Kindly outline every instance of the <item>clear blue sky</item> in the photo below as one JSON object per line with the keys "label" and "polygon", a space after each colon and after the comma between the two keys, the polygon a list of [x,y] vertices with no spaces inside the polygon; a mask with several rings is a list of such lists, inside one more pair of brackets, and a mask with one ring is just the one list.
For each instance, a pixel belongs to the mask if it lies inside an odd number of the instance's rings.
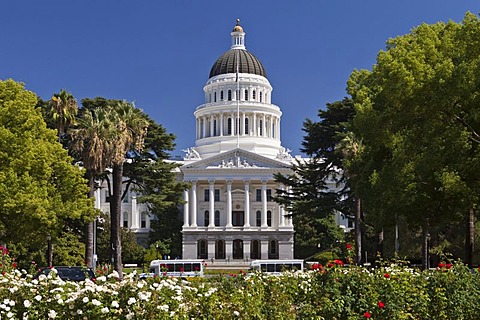
{"label": "clear blue sky", "polygon": [[238,17],[246,33],[246,47],[262,61],[274,90],[271,98],[282,110],[282,144],[297,154],[303,137],[302,124],[306,118],[317,119],[317,111],[327,103],[342,99],[345,95],[346,80],[354,69],[371,68],[379,50],[383,49],[388,38],[407,33],[422,22],[431,23],[450,20],[461,21],[466,11],[478,14],[480,10],[480,0],[405,0],[401,1],[375,0],[353,1],[339,0],[215,1],[159,0],[83,0],[79,1],[51,0],[17,0],[1,2],[0,11],[0,79],[12,78],[25,83],[27,88],[46,100],[61,89],[69,90],[78,100],[100,96],[131,101],[177,136],[177,148],[172,155],[183,155],[182,149],[195,145],[194,113],[196,107],[203,103],[203,87],[207,80],[211,66],[222,53],[230,49],[231,42],[230,33]]}

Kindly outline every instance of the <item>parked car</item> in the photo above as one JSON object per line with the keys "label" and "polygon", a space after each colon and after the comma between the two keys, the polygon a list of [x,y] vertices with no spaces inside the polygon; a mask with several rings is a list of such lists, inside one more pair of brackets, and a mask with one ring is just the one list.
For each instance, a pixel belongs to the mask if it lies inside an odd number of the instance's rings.
{"label": "parked car", "polygon": [[[85,267],[77,266],[55,266],[54,268],[57,272],[58,277],[65,281],[83,281],[88,278],[93,281],[95,280],[95,276],[94,271],[90,269]],[[52,268],[44,267],[40,270],[34,278],[35,280],[42,274],[47,275],[52,272]]]}

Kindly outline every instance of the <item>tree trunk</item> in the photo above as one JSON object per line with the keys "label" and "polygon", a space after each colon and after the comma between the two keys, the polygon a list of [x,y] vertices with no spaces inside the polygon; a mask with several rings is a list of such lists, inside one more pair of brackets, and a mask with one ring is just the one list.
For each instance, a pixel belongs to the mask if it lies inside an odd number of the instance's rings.
{"label": "tree trunk", "polygon": [[423,270],[427,270],[430,266],[429,265],[429,239],[430,241],[429,226],[428,221],[427,221],[424,226],[423,231],[423,235],[422,254],[422,268]]}
{"label": "tree trunk", "polygon": [[361,221],[361,199],[357,197],[356,201],[355,220],[355,261],[357,265],[361,265],[362,263],[362,242]]}
{"label": "tree trunk", "polygon": [[[93,263],[93,257],[94,235],[94,225],[93,221],[87,223],[85,232],[85,239],[86,243],[85,250],[85,262],[88,267],[92,269]],[[89,198],[93,198],[94,196],[95,187],[94,174],[91,172],[87,171],[88,184],[89,188],[89,195],[88,193]]]}
{"label": "tree trunk", "polygon": [[475,237],[474,230],[474,219],[474,210],[472,207],[469,211],[467,222],[467,230],[466,235],[465,250],[466,248],[465,263],[470,267],[468,268],[472,268],[473,264],[474,241],[474,235]]}
{"label": "tree trunk", "polygon": [[383,229],[379,232],[378,237],[377,250],[377,256],[379,256],[381,258],[385,257],[384,256],[384,231]]}
{"label": "tree trunk", "polygon": [[121,217],[121,202],[122,190],[123,168],[123,164],[118,164],[113,166],[112,181],[112,193],[110,205],[111,219],[111,236],[110,240],[111,246],[111,255],[113,268],[118,272],[120,278],[123,278],[122,269],[122,256],[121,233],[121,227],[120,223]]}

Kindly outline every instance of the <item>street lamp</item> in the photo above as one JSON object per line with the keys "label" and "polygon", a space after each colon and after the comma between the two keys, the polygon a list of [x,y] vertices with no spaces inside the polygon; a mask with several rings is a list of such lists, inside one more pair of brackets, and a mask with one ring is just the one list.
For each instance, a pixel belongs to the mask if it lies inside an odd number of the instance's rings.
{"label": "street lamp", "polygon": [[47,240],[47,263],[50,268],[53,264],[53,253],[52,238],[50,233],[48,233],[46,238]]}

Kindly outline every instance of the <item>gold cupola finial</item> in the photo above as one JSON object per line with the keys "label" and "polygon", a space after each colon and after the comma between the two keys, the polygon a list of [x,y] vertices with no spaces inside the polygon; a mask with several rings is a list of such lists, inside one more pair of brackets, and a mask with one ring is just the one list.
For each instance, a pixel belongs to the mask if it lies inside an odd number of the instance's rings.
{"label": "gold cupola finial", "polygon": [[233,32],[244,32],[242,27],[241,27],[239,23],[240,23],[240,19],[236,19],[236,24],[232,31]]}

